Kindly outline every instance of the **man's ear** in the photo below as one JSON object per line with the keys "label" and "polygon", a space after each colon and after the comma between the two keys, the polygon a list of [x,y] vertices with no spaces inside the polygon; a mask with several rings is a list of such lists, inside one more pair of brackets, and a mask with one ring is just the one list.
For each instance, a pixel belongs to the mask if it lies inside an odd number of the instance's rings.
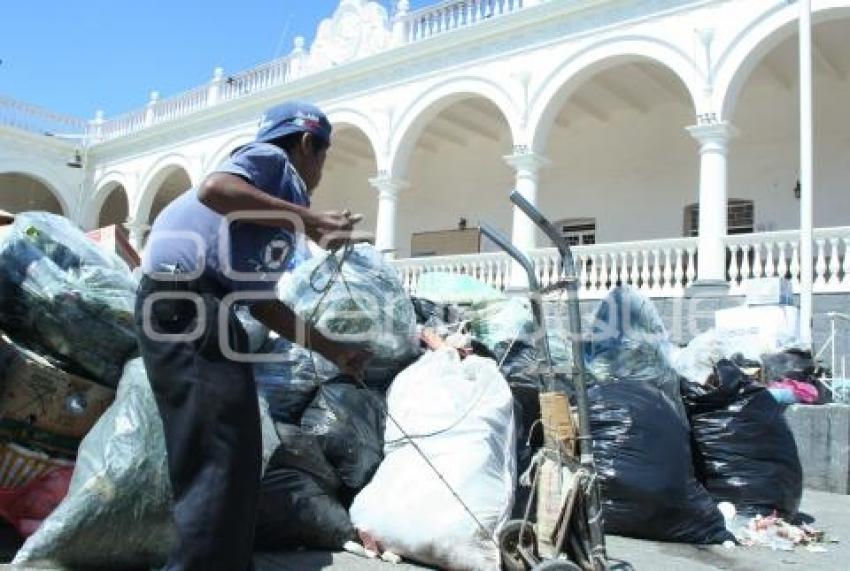
{"label": "man's ear", "polygon": [[304,132],[300,142],[300,147],[301,153],[305,156],[312,156],[315,154],[313,150],[313,143],[312,143],[314,135],[308,132]]}

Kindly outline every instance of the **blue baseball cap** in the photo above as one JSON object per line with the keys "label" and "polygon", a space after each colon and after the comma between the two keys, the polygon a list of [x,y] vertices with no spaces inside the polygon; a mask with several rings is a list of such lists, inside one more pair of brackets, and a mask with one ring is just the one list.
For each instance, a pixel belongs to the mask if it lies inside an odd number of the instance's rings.
{"label": "blue baseball cap", "polygon": [[308,103],[293,101],[278,105],[267,110],[261,118],[258,132],[255,141],[267,143],[293,133],[308,132],[330,143],[332,127],[325,114],[316,106]]}

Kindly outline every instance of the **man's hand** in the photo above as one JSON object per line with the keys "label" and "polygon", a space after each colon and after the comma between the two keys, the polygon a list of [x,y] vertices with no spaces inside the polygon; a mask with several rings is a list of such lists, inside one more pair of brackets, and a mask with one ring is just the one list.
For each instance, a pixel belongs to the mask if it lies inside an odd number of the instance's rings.
{"label": "man's hand", "polygon": [[333,250],[348,242],[364,241],[367,237],[366,233],[354,231],[354,226],[364,218],[361,214],[351,214],[348,210],[341,212],[333,211],[313,214],[305,218],[305,230],[309,238],[325,249]]}
{"label": "man's hand", "polygon": [[309,343],[309,348],[318,352],[337,366],[342,373],[358,379],[362,379],[369,361],[373,358],[371,353],[361,345],[348,344],[330,340],[315,331]]}

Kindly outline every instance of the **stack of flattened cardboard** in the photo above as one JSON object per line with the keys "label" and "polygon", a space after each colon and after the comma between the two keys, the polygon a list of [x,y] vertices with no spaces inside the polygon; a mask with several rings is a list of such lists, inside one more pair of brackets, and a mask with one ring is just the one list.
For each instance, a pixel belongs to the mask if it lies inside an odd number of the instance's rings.
{"label": "stack of flattened cardboard", "polygon": [[74,456],[80,441],[112,402],[115,395],[114,390],[61,370],[42,357],[13,342],[4,334],[0,333],[0,438],[20,443],[63,456]]}

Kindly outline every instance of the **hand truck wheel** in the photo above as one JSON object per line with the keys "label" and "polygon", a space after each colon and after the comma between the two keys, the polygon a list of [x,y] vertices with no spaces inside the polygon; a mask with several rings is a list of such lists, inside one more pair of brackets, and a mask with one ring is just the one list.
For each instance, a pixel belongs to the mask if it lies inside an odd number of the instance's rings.
{"label": "hand truck wheel", "polygon": [[502,563],[502,570],[507,571],[529,571],[531,564],[521,552],[520,547],[527,551],[533,551],[536,544],[536,538],[532,524],[521,520],[511,520],[505,524],[498,536],[499,547]]}

